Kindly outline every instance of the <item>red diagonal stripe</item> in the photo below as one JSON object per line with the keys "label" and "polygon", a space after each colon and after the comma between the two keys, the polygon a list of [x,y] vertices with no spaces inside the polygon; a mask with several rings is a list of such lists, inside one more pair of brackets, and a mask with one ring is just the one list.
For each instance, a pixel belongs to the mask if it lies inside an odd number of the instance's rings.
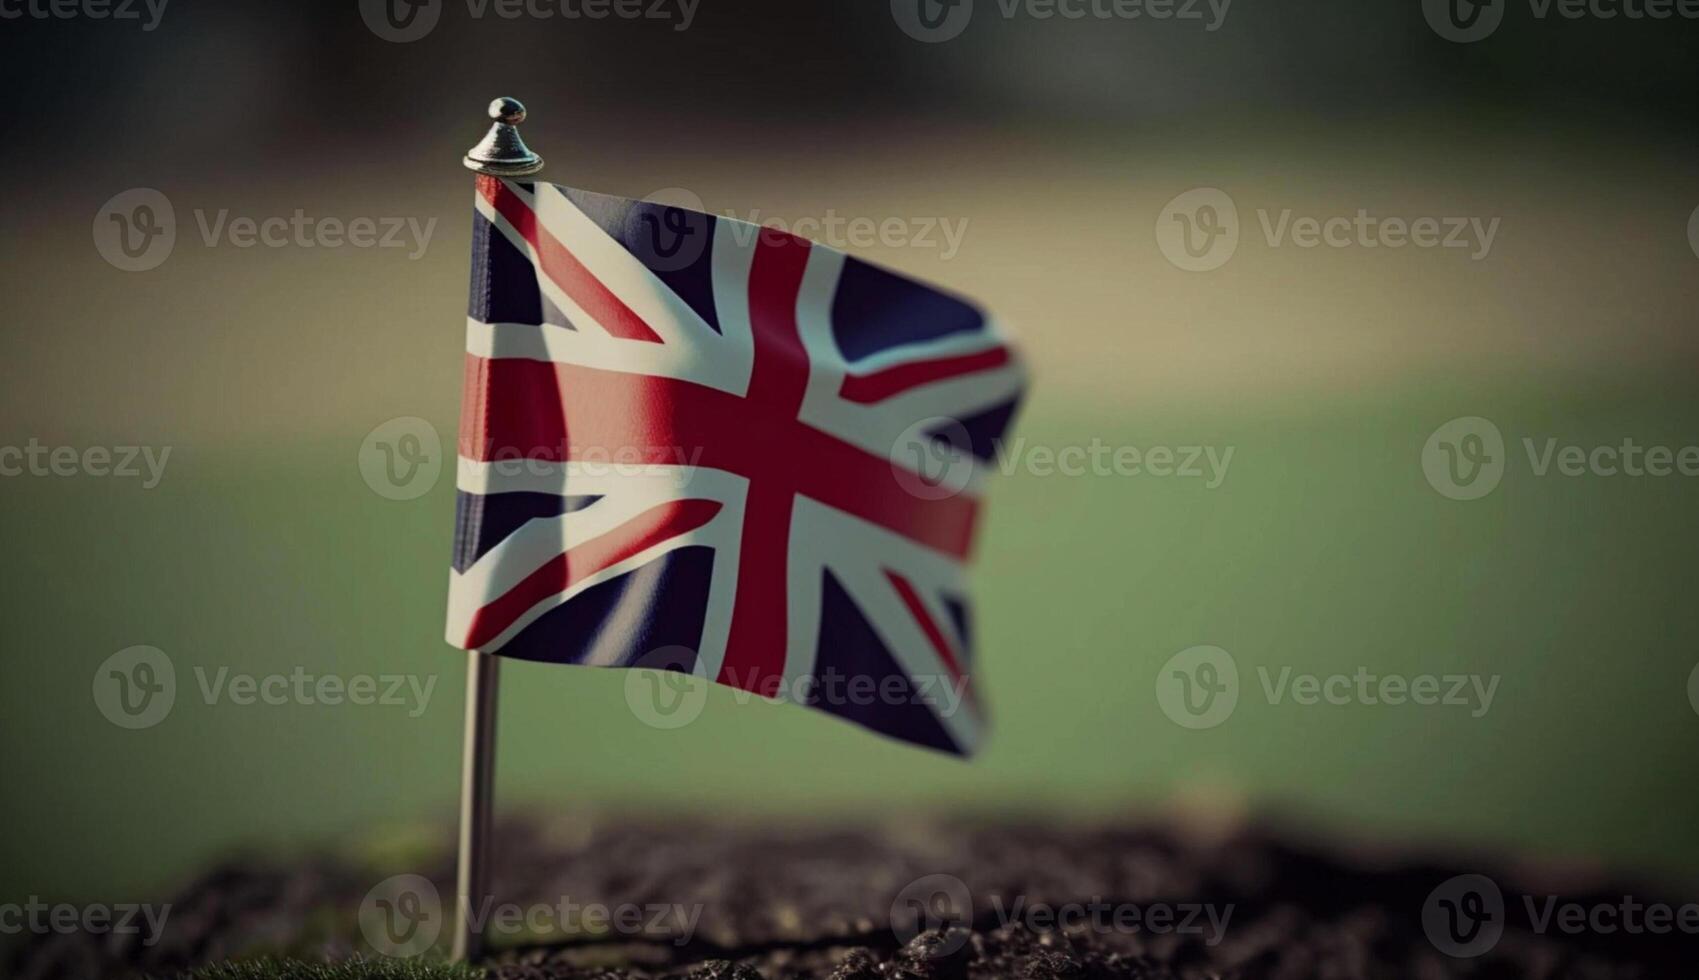
{"label": "red diagonal stripe", "polygon": [[818,501],[964,561],[970,554],[979,507],[978,498],[966,493],[935,500],[913,496],[898,483],[891,461],[798,422],[783,451],[801,471],[794,476],[796,491]]}
{"label": "red diagonal stripe", "polygon": [[1010,354],[1006,346],[970,354],[901,364],[869,374],[845,376],[840,389],[840,396],[851,402],[866,404],[879,402],[916,387],[958,376],[999,368],[1010,362]]}
{"label": "red diagonal stripe", "polygon": [[579,306],[615,337],[658,343],[663,342],[657,333],[586,268],[573,253],[543,226],[532,209],[500,179],[480,174],[477,183],[478,191],[521,235],[535,249],[544,274],[552,280]]}
{"label": "red diagonal stripe", "polygon": [[538,603],[567,590],[592,575],[654,545],[703,526],[723,508],[717,501],[690,499],[658,505],[602,535],[575,546],[533,572],[507,592],[478,610],[469,626],[466,647],[474,650],[493,640]]}
{"label": "red diagonal stripe", "polygon": [[886,569],[885,573],[901,599],[926,636],[937,655],[956,683],[963,686],[968,696],[972,699],[971,679],[965,677],[953,648],[909,581],[897,572]]}

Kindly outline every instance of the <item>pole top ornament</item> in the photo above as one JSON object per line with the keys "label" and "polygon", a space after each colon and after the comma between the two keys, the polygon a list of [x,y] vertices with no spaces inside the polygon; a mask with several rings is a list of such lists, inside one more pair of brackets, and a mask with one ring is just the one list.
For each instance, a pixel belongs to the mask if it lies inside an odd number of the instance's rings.
{"label": "pole top ornament", "polygon": [[533,175],[544,167],[544,160],[526,146],[516,127],[526,119],[526,108],[517,99],[502,97],[491,102],[487,111],[493,123],[485,137],[465,155],[463,162],[466,167],[479,173],[499,177],[519,177]]}

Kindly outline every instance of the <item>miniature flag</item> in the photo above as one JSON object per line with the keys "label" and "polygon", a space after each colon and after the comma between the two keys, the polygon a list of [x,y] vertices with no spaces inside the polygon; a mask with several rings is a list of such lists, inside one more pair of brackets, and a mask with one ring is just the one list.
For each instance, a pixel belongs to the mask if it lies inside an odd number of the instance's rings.
{"label": "miniature flag", "polygon": [[768,697],[800,701],[893,737],[948,752],[971,754],[986,724],[971,679],[974,661],[964,574],[980,512],[983,472],[1014,413],[1025,380],[1020,361],[983,312],[970,303],[820,244],[732,219],[557,186],[479,176],[458,477],[457,523],[447,636],[458,647],[537,661],[678,670]]}

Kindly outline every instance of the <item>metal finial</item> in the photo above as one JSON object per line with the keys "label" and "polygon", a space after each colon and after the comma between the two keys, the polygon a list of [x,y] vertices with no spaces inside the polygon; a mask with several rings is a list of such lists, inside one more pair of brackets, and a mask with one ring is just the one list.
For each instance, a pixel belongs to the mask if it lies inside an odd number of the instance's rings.
{"label": "metal finial", "polygon": [[503,97],[490,102],[488,113],[494,123],[483,139],[467,152],[463,162],[466,167],[480,173],[500,177],[517,177],[533,175],[544,167],[544,160],[526,146],[516,127],[526,119],[526,110],[522,103],[513,98]]}

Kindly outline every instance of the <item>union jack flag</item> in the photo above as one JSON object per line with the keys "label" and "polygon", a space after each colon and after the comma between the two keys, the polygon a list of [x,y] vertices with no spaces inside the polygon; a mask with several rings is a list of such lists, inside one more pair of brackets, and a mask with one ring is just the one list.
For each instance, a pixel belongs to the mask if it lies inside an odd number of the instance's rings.
{"label": "union jack flag", "polygon": [[[684,648],[691,656],[663,665],[768,697],[803,691],[802,701],[890,736],[961,755],[973,752],[985,724],[970,678],[974,663],[964,573],[979,512],[983,464],[1012,419],[1025,377],[1018,359],[987,317],[970,303],[822,245],[729,218],[552,185],[479,176],[458,469],[457,523],[447,636],[458,647],[537,661],[603,666],[642,666],[648,651]],[[936,697],[942,683],[962,697]]]}

